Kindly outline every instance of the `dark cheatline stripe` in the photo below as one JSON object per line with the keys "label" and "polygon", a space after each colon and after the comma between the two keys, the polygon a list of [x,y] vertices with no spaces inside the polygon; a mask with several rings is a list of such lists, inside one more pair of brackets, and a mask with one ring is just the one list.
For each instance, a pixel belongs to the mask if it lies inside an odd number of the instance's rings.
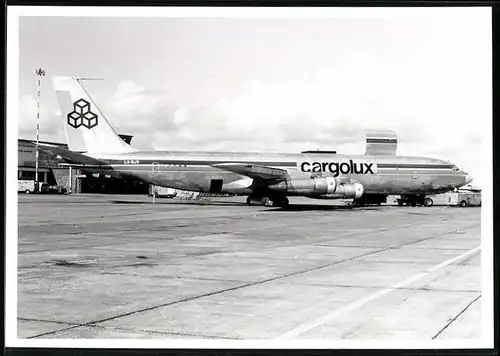
{"label": "dark cheatline stripe", "polygon": [[[215,160],[211,161],[207,160],[176,160],[168,159],[170,160],[161,159],[157,160],[143,159],[137,159],[139,165],[143,165],[147,164],[150,165],[154,164],[165,165],[172,165],[209,166],[222,163],[238,163],[252,165],[257,165],[279,167],[296,167],[298,162],[292,161],[293,162],[273,161],[267,162],[226,160]],[[396,168],[415,169],[450,169],[455,166],[452,164],[436,164],[414,163],[377,163],[377,168],[398,169]],[[114,159],[107,161],[109,165],[124,165],[127,160],[119,159],[121,160]],[[134,164],[129,164],[130,166],[134,166]]]}
{"label": "dark cheatline stripe", "polygon": [[396,138],[392,139],[373,138],[372,138],[367,138],[366,141],[368,143],[388,143],[395,144],[398,142]]}
{"label": "dark cheatline stripe", "polygon": [[275,162],[277,161],[264,162],[237,160],[199,160],[179,159],[175,160],[171,159],[166,160],[164,159],[153,160],[149,159],[141,159],[123,159],[115,160],[117,159],[105,160],[110,164],[125,164],[125,161],[131,161],[135,160],[139,162],[139,164],[155,164],[157,163],[161,165],[165,164],[178,165],[211,165],[223,163],[237,163],[254,165],[275,166],[292,167],[296,166],[296,162]]}
{"label": "dark cheatline stripe", "polygon": [[454,165],[452,164],[420,164],[404,163],[406,164],[400,163],[402,164],[396,163],[378,163],[377,166],[379,168],[391,168],[395,169],[399,168],[416,169],[422,168],[437,169],[450,169],[454,167]]}

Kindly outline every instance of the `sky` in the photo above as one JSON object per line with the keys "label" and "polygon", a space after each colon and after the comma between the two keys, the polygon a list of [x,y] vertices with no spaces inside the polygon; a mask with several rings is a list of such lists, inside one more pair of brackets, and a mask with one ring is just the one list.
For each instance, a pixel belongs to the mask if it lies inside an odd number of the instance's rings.
{"label": "sky", "polygon": [[298,152],[313,149],[333,149],[340,153],[363,154],[365,149],[365,129],[388,129],[396,131],[399,138],[398,154],[425,156],[449,160],[474,175],[474,185],[481,185],[483,174],[482,145],[491,132],[492,112],[491,23],[489,13],[427,9],[423,16],[395,16],[367,18],[167,18],[30,16],[19,19],[19,138],[35,138],[37,81],[32,69],[43,66],[48,75],[42,79],[40,130],[40,140],[65,142],[61,117],[50,77],[57,75],[98,77],[104,79],[84,84],[117,132],[133,135],[132,145],[142,149]]}

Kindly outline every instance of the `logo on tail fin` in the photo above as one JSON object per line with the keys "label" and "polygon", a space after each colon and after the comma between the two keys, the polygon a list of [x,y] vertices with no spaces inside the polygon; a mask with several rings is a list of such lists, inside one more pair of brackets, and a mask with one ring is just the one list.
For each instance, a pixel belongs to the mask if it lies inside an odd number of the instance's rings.
{"label": "logo on tail fin", "polygon": [[90,103],[84,99],[80,99],[73,103],[74,110],[67,115],[67,119],[68,125],[76,129],[82,126],[83,126],[89,129],[96,127],[98,124],[98,115],[94,114],[90,109]]}

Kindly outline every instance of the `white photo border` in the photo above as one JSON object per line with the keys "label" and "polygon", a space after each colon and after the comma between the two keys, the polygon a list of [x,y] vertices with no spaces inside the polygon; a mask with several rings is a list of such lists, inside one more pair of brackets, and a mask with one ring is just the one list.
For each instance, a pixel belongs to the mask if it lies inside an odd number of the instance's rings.
{"label": "white photo border", "polygon": [[[482,17],[491,24],[492,11],[490,7],[332,7],[282,7],[278,8],[252,7],[93,7],[7,6],[7,115],[6,196],[7,200],[6,217],[6,324],[5,347],[32,347],[43,348],[47,347],[90,348],[148,348],[202,348],[301,349],[327,349],[331,348],[354,349],[435,349],[494,348],[493,273],[493,156],[492,120],[484,129],[491,132],[483,143],[482,154],[486,163],[483,174],[486,179],[482,192],[481,234],[482,292],[481,300],[482,314],[482,338],[478,340],[439,340],[410,342],[343,340],[328,341],[316,340],[195,340],[156,340],[106,339],[17,339],[17,245],[18,213],[17,194],[15,188],[17,184],[17,160],[19,81],[19,18],[23,16],[79,16],[112,17],[229,18],[329,18],[333,19],[346,18],[352,19],[377,18],[414,18],[447,14],[463,14]],[[491,56],[483,65],[492,67]]]}

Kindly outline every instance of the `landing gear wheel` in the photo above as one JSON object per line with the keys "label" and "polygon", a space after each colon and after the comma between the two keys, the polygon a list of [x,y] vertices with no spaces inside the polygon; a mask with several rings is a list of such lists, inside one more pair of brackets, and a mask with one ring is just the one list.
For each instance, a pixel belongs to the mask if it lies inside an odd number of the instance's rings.
{"label": "landing gear wheel", "polygon": [[281,207],[283,208],[288,206],[289,202],[288,198],[284,197],[280,198],[276,197],[272,199],[272,206],[275,207]]}
{"label": "landing gear wheel", "polygon": [[433,205],[433,200],[430,198],[425,198],[423,202],[423,204],[425,207],[429,207]]}
{"label": "landing gear wheel", "polygon": [[281,207],[284,208],[288,207],[289,203],[289,199],[285,197],[279,202],[281,203]]}
{"label": "landing gear wheel", "polygon": [[274,206],[274,202],[269,198],[267,197],[263,197],[261,201],[262,205],[267,206],[272,206],[270,207]]}
{"label": "landing gear wheel", "polygon": [[252,201],[252,197],[250,196],[248,196],[246,200],[246,204],[249,205],[251,205]]}

